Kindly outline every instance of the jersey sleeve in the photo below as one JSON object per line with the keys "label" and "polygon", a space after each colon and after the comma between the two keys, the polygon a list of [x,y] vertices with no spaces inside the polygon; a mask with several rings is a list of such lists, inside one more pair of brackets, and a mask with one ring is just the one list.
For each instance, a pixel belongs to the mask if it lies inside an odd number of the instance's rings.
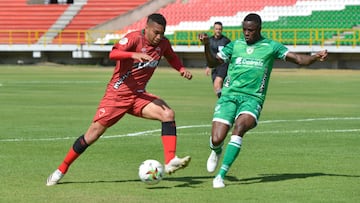
{"label": "jersey sleeve", "polygon": [[109,58],[113,60],[118,60],[132,57],[132,55],[135,51],[134,46],[135,48],[137,38],[134,35],[134,33],[124,36],[122,39],[120,39],[118,43],[114,44],[111,51],[109,55]]}
{"label": "jersey sleeve", "polygon": [[225,63],[228,62],[229,62],[231,56],[233,51],[234,43],[235,42],[231,42],[229,43],[222,49],[217,54],[218,57],[222,59]]}
{"label": "jersey sleeve", "polygon": [[287,47],[286,47],[282,44],[278,42],[274,41],[273,40],[274,56],[275,58],[285,60],[286,56],[286,55],[289,51]]}
{"label": "jersey sleeve", "polygon": [[226,41],[225,39],[225,44],[227,44],[231,42],[231,40],[227,37],[225,37]]}
{"label": "jersey sleeve", "polygon": [[165,47],[164,56],[165,58],[171,66],[175,69],[180,72],[181,71],[185,69],[185,68],[178,56],[173,50],[170,43],[166,38],[165,40]]}

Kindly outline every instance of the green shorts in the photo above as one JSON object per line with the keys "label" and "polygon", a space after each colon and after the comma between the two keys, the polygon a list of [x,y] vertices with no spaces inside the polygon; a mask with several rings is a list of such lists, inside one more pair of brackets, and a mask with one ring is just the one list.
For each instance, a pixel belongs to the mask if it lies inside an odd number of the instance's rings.
{"label": "green shorts", "polygon": [[240,96],[226,96],[222,95],[218,100],[215,107],[213,117],[213,121],[216,121],[232,126],[237,117],[242,114],[249,114],[255,118],[256,122],[258,121],[262,109],[262,105],[263,103],[258,100],[253,98],[254,97]]}

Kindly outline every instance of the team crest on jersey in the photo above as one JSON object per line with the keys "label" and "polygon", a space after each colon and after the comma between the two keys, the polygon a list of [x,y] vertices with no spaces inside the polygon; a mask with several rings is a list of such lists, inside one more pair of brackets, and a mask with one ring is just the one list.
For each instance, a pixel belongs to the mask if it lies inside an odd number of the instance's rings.
{"label": "team crest on jersey", "polygon": [[128,43],[128,38],[124,37],[125,38],[120,39],[119,43],[120,45],[124,45]]}
{"label": "team crest on jersey", "polygon": [[142,53],[146,53],[146,51],[147,51],[145,47],[144,46],[141,50]]}
{"label": "team crest on jersey", "polygon": [[254,47],[247,47],[246,51],[248,54],[252,54],[254,51]]}

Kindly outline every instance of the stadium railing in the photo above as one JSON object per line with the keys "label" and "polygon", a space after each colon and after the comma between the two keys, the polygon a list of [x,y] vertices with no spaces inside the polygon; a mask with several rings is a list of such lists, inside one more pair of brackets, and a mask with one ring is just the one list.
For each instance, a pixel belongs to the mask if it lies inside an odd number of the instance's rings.
{"label": "stadium railing", "polygon": [[[327,45],[340,46],[360,46],[360,29],[323,28],[316,29],[310,28],[312,29],[262,29],[262,34],[263,36],[280,42],[287,45],[291,45],[295,46],[300,45],[319,45],[323,46]],[[198,38],[198,34],[204,32],[211,35],[213,31],[211,29],[206,31],[177,31],[172,35],[167,35],[173,45],[200,45]],[[223,34],[230,38],[232,40],[239,39],[242,35],[242,28],[236,29],[228,29],[223,31]]]}
{"label": "stadium railing", "polygon": [[[100,40],[91,36],[103,36],[99,38],[104,38],[109,33],[117,33],[117,31],[105,30],[74,30],[70,31],[44,30],[11,30],[7,31],[0,31],[0,44],[10,45],[15,44],[25,44],[29,45],[36,44],[41,44],[43,45],[52,44],[63,45],[61,44],[90,45],[94,44],[101,45],[110,45],[115,43],[120,39],[112,39],[98,43],[95,43]],[[318,45],[323,46],[327,45],[338,46],[360,46],[360,29],[326,28],[320,28],[316,29],[310,28],[312,29],[262,29],[262,35],[268,38],[273,39],[287,45],[291,45],[295,46],[300,45]],[[206,32],[204,33],[212,34],[212,30],[206,30],[202,31],[177,31],[174,33],[166,36],[171,42],[173,46],[180,45],[194,46],[195,45],[201,45],[198,39],[198,34]],[[237,39],[242,36],[242,31],[239,27],[238,29],[228,29],[223,31],[224,34],[232,40]],[[53,32],[59,35],[55,40],[49,41],[45,38],[40,37],[46,32]],[[62,35],[66,33],[67,35],[72,34],[72,38],[67,37],[63,39]]]}

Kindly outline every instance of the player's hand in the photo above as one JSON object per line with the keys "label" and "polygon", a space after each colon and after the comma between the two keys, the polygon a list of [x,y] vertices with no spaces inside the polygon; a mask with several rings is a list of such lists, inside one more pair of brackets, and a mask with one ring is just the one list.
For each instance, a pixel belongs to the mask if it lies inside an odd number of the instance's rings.
{"label": "player's hand", "polygon": [[316,57],[317,57],[319,61],[325,61],[327,58],[328,53],[327,50],[324,50],[320,51],[316,53]]}
{"label": "player's hand", "polygon": [[211,71],[212,70],[208,67],[206,67],[205,69],[205,73],[208,77],[210,75]]}
{"label": "player's hand", "polygon": [[152,61],[153,59],[152,57],[144,53],[133,53],[132,56],[132,58],[140,61],[141,62],[148,61]]}
{"label": "player's hand", "polygon": [[204,45],[209,43],[209,37],[206,33],[202,33],[198,35],[198,37],[202,44],[204,44]]}
{"label": "player's hand", "polygon": [[189,80],[193,79],[192,78],[192,76],[191,72],[190,72],[186,70],[181,70],[183,71],[180,71],[181,76]]}

